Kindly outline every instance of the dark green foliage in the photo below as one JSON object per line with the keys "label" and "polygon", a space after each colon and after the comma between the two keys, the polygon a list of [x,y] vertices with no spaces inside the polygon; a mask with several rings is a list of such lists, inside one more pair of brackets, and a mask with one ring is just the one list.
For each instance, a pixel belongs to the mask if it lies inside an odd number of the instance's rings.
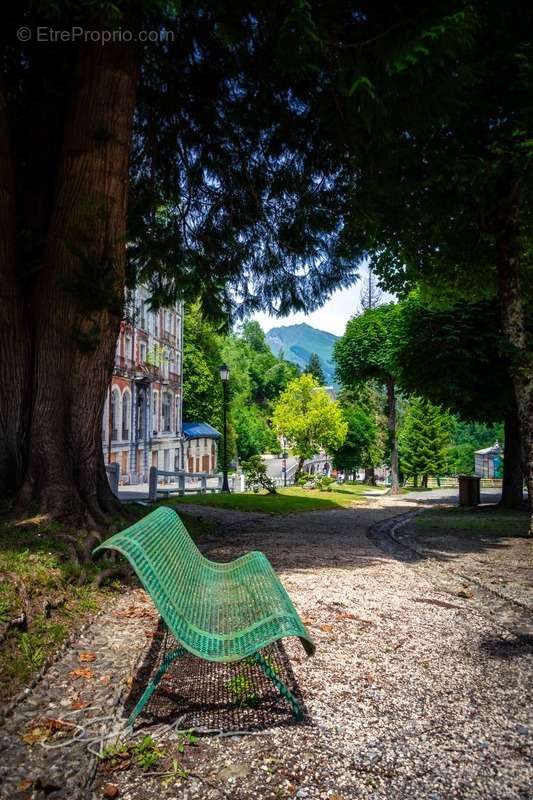
{"label": "dark green foliage", "polygon": [[261,489],[267,490],[269,494],[276,494],[276,488],[273,479],[268,476],[266,466],[259,455],[251,455],[248,459],[242,462],[242,469],[246,479],[247,488],[251,489],[256,493]]}
{"label": "dark green foliage", "polygon": [[186,305],[184,320],[183,347],[183,418],[188,421],[205,421],[221,431],[222,419],[222,392],[218,369],[223,360],[220,336],[212,323],[206,321],[197,303]]}
{"label": "dark green foliage", "polygon": [[347,387],[370,380],[377,380],[383,383],[390,377],[395,377],[396,369],[395,347],[398,315],[398,305],[389,304],[367,311],[361,315],[353,318],[348,322],[344,336],[336,343],[334,352],[335,356],[337,376],[341,383]]}
{"label": "dark green foliage", "polygon": [[414,297],[399,305],[398,330],[395,355],[400,383],[405,390],[424,396],[435,403],[444,405],[468,420],[493,422],[501,420],[507,412],[513,397],[508,357],[502,341],[498,309],[494,302],[462,303],[445,308],[431,310]]}
{"label": "dark green foliage", "polygon": [[426,480],[431,475],[439,476],[446,471],[446,448],[450,440],[450,422],[448,417],[441,408],[420,397],[413,397],[409,400],[398,438],[401,471],[405,478],[412,478],[417,486],[419,476]]}
{"label": "dark green foliage", "polygon": [[345,443],[334,455],[335,466],[343,470],[351,472],[360,469],[371,469],[385,461],[386,421],[383,415],[384,399],[378,387],[372,381],[349,389],[344,388],[340,394],[339,399],[345,419],[348,425],[348,431]]}
{"label": "dark green foliage", "polygon": [[266,342],[264,333],[257,322],[246,322],[239,333],[226,333],[205,317],[198,303],[187,304],[184,326],[184,419],[191,421],[205,421],[221,431],[222,423],[222,393],[219,371],[220,364],[225,361],[230,368],[229,395],[229,449],[231,458],[236,453],[241,459],[248,459],[255,454],[279,451],[279,443],[269,422],[272,403],[298,372],[295,366],[273,355]]}
{"label": "dark green foliage", "polygon": [[321,365],[320,359],[317,353],[311,353],[307,367],[305,372],[312,375],[317,381],[321,385],[325,385],[325,379],[324,372]]}

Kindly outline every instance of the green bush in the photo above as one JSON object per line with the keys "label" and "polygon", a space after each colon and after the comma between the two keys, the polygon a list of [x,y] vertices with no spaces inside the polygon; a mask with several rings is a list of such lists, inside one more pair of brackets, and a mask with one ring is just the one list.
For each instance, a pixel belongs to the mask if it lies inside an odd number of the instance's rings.
{"label": "green bush", "polygon": [[247,460],[242,462],[241,466],[246,479],[247,486],[256,494],[261,489],[265,489],[271,494],[276,494],[276,488],[274,480],[267,474],[266,466],[259,455],[253,455]]}

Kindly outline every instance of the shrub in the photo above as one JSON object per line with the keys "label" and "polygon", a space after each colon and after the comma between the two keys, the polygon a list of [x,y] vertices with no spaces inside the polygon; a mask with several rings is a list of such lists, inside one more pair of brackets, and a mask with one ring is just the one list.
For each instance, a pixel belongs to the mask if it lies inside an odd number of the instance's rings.
{"label": "shrub", "polygon": [[276,488],[274,480],[267,474],[266,466],[259,455],[253,455],[247,460],[242,462],[242,469],[246,479],[246,486],[256,493],[262,488],[266,490],[271,494],[276,494]]}

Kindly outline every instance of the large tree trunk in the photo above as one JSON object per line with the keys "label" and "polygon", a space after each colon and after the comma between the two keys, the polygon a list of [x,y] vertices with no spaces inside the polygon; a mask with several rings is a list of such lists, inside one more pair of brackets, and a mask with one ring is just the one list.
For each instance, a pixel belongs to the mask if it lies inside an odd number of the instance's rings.
{"label": "large tree trunk", "polygon": [[387,381],[388,428],[391,465],[391,494],[396,495],[400,494],[399,473],[396,425],[396,410],[395,383],[393,378],[389,377]]}
{"label": "large tree trunk", "polygon": [[22,479],[27,449],[27,432],[28,414],[26,413],[31,369],[29,332],[24,315],[23,299],[17,282],[15,258],[15,210],[14,175],[10,141],[5,89],[0,84],[0,487],[3,494],[11,495]]}
{"label": "large tree trunk", "polygon": [[297,484],[299,478],[300,478],[305,460],[305,456],[300,456],[298,460],[297,468],[295,472],[295,478],[294,476],[295,484]]}
{"label": "large tree trunk", "polygon": [[515,509],[520,509],[524,506],[523,490],[522,454],[519,423],[516,408],[505,417],[505,434],[502,493],[499,505],[504,508]]}
{"label": "large tree trunk", "polygon": [[[508,214],[506,218],[502,219],[496,234],[497,260],[503,332],[511,347],[511,368],[524,456],[524,468],[530,506],[533,498],[533,354],[529,348],[526,316],[521,287],[517,225],[512,214]],[[530,534],[533,534],[533,520],[530,520]]]}
{"label": "large tree trunk", "polygon": [[34,345],[33,399],[28,467],[18,501],[25,507],[33,501],[42,511],[93,525],[105,521],[106,514],[120,507],[108,488],[102,453],[101,423],[106,391],[112,372],[116,339],[121,318],[125,281],[125,234],[128,173],[136,84],[136,67],[133,47],[115,43],[106,45],[83,45],[65,130],[55,201],[45,250],[43,267],[33,291]]}
{"label": "large tree trunk", "polygon": [[376,484],[375,471],[375,467],[373,466],[371,467],[365,468],[364,483],[373,486],[377,485]]}

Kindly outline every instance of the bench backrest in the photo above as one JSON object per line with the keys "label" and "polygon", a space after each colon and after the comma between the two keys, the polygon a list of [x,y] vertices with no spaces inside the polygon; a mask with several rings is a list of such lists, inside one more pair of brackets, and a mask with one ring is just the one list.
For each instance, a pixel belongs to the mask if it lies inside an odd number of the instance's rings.
{"label": "bench backrest", "polygon": [[116,549],[127,557],[174,636],[193,652],[202,657],[214,660],[233,660],[253,652],[255,644],[261,636],[266,643],[282,636],[295,635],[300,637],[308,652],[313,652],[314,646],[289,597],[265,555],[256,550],[229,563],[214,563],[201,554],[178,515],[170,507],[160,507],[138,522],[107,540],[93,552],[106,548]]}

